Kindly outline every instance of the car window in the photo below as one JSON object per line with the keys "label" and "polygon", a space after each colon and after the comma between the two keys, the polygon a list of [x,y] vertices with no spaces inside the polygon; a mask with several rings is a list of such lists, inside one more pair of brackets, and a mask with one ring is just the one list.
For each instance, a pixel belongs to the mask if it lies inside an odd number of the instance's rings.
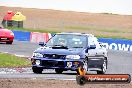
{"label": "car window", "polygon": [[61,45],[68,46],[70,48],[83,48],[87,46],[87,40],[86,36],[81,35],[67,34],[58,34],[56,35],[49,40],[46,45],[47,46]]}

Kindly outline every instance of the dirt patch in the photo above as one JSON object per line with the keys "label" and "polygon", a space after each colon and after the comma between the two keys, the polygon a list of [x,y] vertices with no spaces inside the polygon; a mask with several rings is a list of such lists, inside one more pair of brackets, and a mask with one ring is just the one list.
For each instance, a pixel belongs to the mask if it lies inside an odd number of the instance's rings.
{"label": "dirt patch", "polygon": [[[64,22],[78,23],[78,24],[95,26],[110,27],[132,28],[132,16],[122,15],[103,14],[86,13],[80,12],[64,11],[53,10],[41,9],[30,9],[22,8],[4,7],[0,7],[1,17],[2,18],[7,11],[10,10],[15,11],[13,12],[19,11],[23,13],[27,18],[26,23],[28,23],[24,26],[29,27],[33,27],[30,25],[33,25],[31,21],[35,21],[34,24],[38,25],[39,28],[44,28],[44,26],[49,26],[52,27],[56,25],[56,26],[60,24],[62,23],[60,22],[66,23]],[[43,26],[41,26],[42,24]],[[47,21],[49,22],[46,22]],[[38,23],[39,22],[41,23]]]}
{"label": "dirt patch", "polygon": [[75,82],[77,81],[69,81],[65,80],[67,81],[61,80],[52,80],[38,79],[32,78],[34,79],[0,79],[0,87],[3,88],[58,88],[56,87],[61,88],[132,88],[132,84],[86,84],[82,86],[79,85]]}
{"label": "dirt patch", "polygon": [[11,10],[15,12],[19,11],[27,17],[27,19],[28,20],[24,21],[24,27],[26,28],[30,28],[46,30],[69,32],[76,32],[91,33],[96,35],[97,36],[103,35],[104,36],[116,36],[126,38],[131,38],[132,36],[132,15],[123,15],[105,14],[87,13],[82,12],[64,11],[53,10],[43,9],[30,9],[22,8],[6,7],[2,7],[1,5],[0,10],[0,19],[2,20],[3,17],[8,10]]}

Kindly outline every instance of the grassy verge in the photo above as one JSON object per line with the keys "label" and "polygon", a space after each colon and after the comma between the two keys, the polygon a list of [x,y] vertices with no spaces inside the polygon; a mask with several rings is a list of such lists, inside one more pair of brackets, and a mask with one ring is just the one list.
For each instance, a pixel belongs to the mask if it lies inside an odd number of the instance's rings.
{"label": "grassy verge", "polygon": [[24,58],[13,56],[15,55],[6,54],[0,53],[0,67],[26,67],[31,66],[30,60]]}
{"label": "grassy verge", "polygon": [[[63,30],[59,30],[59,27],[58,29],[56,28],[43,29],[39,29],[27,28],[7,28],[13,30],[15,29],[16,30],[26,31],[33,32],[51,33],[55,33],[69,31],[79,32],[83,32],[86,33],[90,31],[94,32],[98,32],[96,33],[100,32],[104,33],[102,32],[108,33],[108,35],[102,35],[104,34],[98,35],[100,34],[94,34],[95,36],[101,38],[99,37],[104,38],[111,38],[120,39],[118,38],[123,39],[127,39],[132,40],[132,37],[130,36],[124,36],[121,34],[125,34],[123,33],[130,35],[132,35],[132,30],[124,30],[112,28],[106,28],[96,27],[92,26],[94,27],[90,26],[65,26],[64,25]],[[112,35],[115,34],[118,33],[118,35]],[[120,32],[120,36],[119,34]]]}
{"label": "grassy verge", "polygon": [[99,32],[103,32],[116,33],[116,32],[121,33],[132,33],[132,31],[120,30],[122,29],[116,28],[108,28],[102,27],[88,26],[68,26],[64,28],[68,29],[72,29],[70,30],[74,29],[79,30],[85,30],[83,31],[89,30],[93,30]]}
{"label": "grassy verge", "polygon": [[99,28],[97,29],[96,27],[84,26],[68,26],[64,28],[68,29],[81,30],[85,30],[83,31],[90,30],[88,31],[93,30],[98,31],[102,31],[104,30],[99,30]]}
{"label": "grassy verge", "polygon": [[51,31],[54,29],[39,29],[27,28],[16,28],[10,27],[7,29],[14,30],[26,31],[31,32],[35,32],[48,33],[56,33],[61,31]]}
{"label": "grassy verge", "polygon": [[108,36],[104,35],[96,35],[97,38],[106,38],[119,39],[123,39],[132,40],[131,36],[130,38],[128,37],[117,36],[107,35]]}
{"label": "grassy verge", "polygon": [[[121,29],[109,28],[100,28],[88,26],[66,26],[62,28],[65,30],[78,30],[82,31],[80,30],[84,31],[95,30],[93,31],[103,32],[116,33],[114,32],[123,33],[132,33],[132,31],[120,30]],[[41,32],[45,33],[43,32],[48,33],[53,33],[62,32],[62,31],[58,29],[59,30],[55,30],[58,28],[41,29],[39,29],[35,28],[37,29],[29,28],[19,28],[9,27],[8,29],[12,30],[16,29],[15,30],[27,31],[32,32]]]}

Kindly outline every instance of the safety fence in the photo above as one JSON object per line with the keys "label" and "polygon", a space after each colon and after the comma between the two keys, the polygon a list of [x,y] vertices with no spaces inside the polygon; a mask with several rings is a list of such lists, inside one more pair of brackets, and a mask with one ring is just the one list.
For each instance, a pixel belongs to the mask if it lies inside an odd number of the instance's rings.
{"label": "safety fence", "polygon": [[[45,42],[50,38],[52,38],[50,37],[55,34],[50,33],[46,33],[32,32],[26,32],[13,30],[13,32],[15,36],[15,40],[22,41],[28,41],[37,43],[40,42],[44,41]],[[98,38],[99,42],[103,42],[102,43],[104,46],[105,47],[108,49],[119,50],[128,51],[132,51],[132,40],[120,39],[105,38]]]}
{"label": "safety fence", "polygon": [[132,40],[123,39],[119,39],[105,38],[98,38],[99,42],[103,42],[102,43],[104,46],[105,47],[108,49],[119,50],[128,51],[132,51]]}

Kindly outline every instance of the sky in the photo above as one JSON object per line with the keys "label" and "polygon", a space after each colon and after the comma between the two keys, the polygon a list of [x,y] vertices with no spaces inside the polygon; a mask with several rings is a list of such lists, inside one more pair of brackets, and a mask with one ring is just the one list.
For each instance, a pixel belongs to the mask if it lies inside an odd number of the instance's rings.
{"label": "sky", "polygon": [[68,11],[86,12],[99,13],[108,13],[119,14],[128,15],[132,15],[132,0],[0,0],[0,6],[4,6],[19,7],[32,8],[49,9],[61,10]]}

